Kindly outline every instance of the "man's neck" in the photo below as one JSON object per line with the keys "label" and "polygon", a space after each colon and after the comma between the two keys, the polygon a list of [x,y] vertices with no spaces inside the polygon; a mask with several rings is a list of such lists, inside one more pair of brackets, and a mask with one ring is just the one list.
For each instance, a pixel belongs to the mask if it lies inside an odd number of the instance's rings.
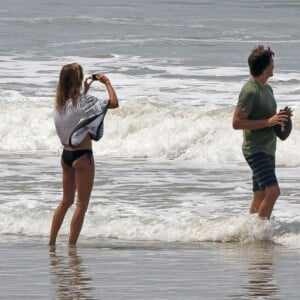
{"label": "man's neck", "polygon": [[254,81],[256,81],[259,85],[263,87],[263,85],[264,87],[267,81],[269,79],[265,77],[267,76],[261,75],[260,76],[252,77]]}

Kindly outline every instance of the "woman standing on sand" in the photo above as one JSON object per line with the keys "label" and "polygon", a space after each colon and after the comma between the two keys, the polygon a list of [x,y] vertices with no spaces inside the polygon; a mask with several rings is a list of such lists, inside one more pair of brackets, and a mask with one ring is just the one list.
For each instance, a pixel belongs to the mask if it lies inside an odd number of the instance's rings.
{"label": "woman standing on sand", "polygon": [[[61,162],[63,173],[63,197],[53,216],[49,242],[51,246],[55,245],[58,232],[63,222],[66,213],[69,207],[73,204],[76,190],[77,192],[77,199],[76,208],[70,226],[69,245],[76,245],[83,224],[85,215],[89,202],[94,180],[94,170],[95,168],[92,149],[92,140],[99,140],[103,135],[103,121],[108,108],[118,108],[118,100],[114,89],[106,75],[99,73],[85,79],[83,94],[81,90],[83,79],[83,71],[81,66],[76,63],[64,65],[61,71],[57,88],[55,109],[54,114],[54,120],[57,133],[63,146]],[[95,97],[87,94],[90,85],[94,79],[104,84],[108,93],[109,100],[102,101]]]}

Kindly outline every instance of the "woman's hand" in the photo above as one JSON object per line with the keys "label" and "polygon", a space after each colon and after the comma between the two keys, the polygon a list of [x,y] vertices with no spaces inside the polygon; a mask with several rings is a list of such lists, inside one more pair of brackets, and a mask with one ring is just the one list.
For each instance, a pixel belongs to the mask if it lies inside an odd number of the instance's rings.
{"label": "woman's hand", "polygon": [[84,82],[84,94],[87,94],[88,91],[92,82],[93,81],[88,81],[91,80],[91,77],[87,77]]}
{"label": "woman's hand", "polygon": [[97,73],[99,74],[95,74],[95,76],[99,81],[105,85],[109,85],[110,84],[110,80],[109,79],[106,75],[102,73]]}
{"label": "woman's hand", "polygon": [[[107,90],[110,102],[108,108],[116,108],[119,106],[118,99],[118,98],[114,89],[112,85],[111,84],[110,80],[105,74],[101,73],[97,73],[87,78],[84,83],[84,88],[85,94],[89,89],[90,85],[95,79],[99,81],[104,84]],[[88,81],[88,80],[91,80],[89,84]]]}

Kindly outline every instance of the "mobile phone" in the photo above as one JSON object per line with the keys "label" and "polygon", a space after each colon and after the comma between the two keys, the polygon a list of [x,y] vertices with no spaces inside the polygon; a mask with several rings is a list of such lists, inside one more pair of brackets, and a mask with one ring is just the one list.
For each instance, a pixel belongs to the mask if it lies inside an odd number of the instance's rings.
{"label": "mobile phone", "polygon": [[93,74],[92,77],[93,82],[94,81],[99,79],[97,79],[97,74]]}

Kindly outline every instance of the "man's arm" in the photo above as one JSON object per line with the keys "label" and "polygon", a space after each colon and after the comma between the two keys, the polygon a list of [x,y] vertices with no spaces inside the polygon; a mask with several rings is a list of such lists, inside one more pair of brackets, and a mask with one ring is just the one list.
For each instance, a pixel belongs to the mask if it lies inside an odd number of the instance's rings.
{"label": "man's arm", "polygon": [[232,125],[234,129],[243,129],[254,130],[263,128],[268,127],[272,127],[276,125],[283,125],[286,120],[289,116],[285,113],[280,112],[267,119],[258,120],[254,120],[248,119],[248,113],[244,112],[237,108],[236,109],[233,116],[233,118]]}

